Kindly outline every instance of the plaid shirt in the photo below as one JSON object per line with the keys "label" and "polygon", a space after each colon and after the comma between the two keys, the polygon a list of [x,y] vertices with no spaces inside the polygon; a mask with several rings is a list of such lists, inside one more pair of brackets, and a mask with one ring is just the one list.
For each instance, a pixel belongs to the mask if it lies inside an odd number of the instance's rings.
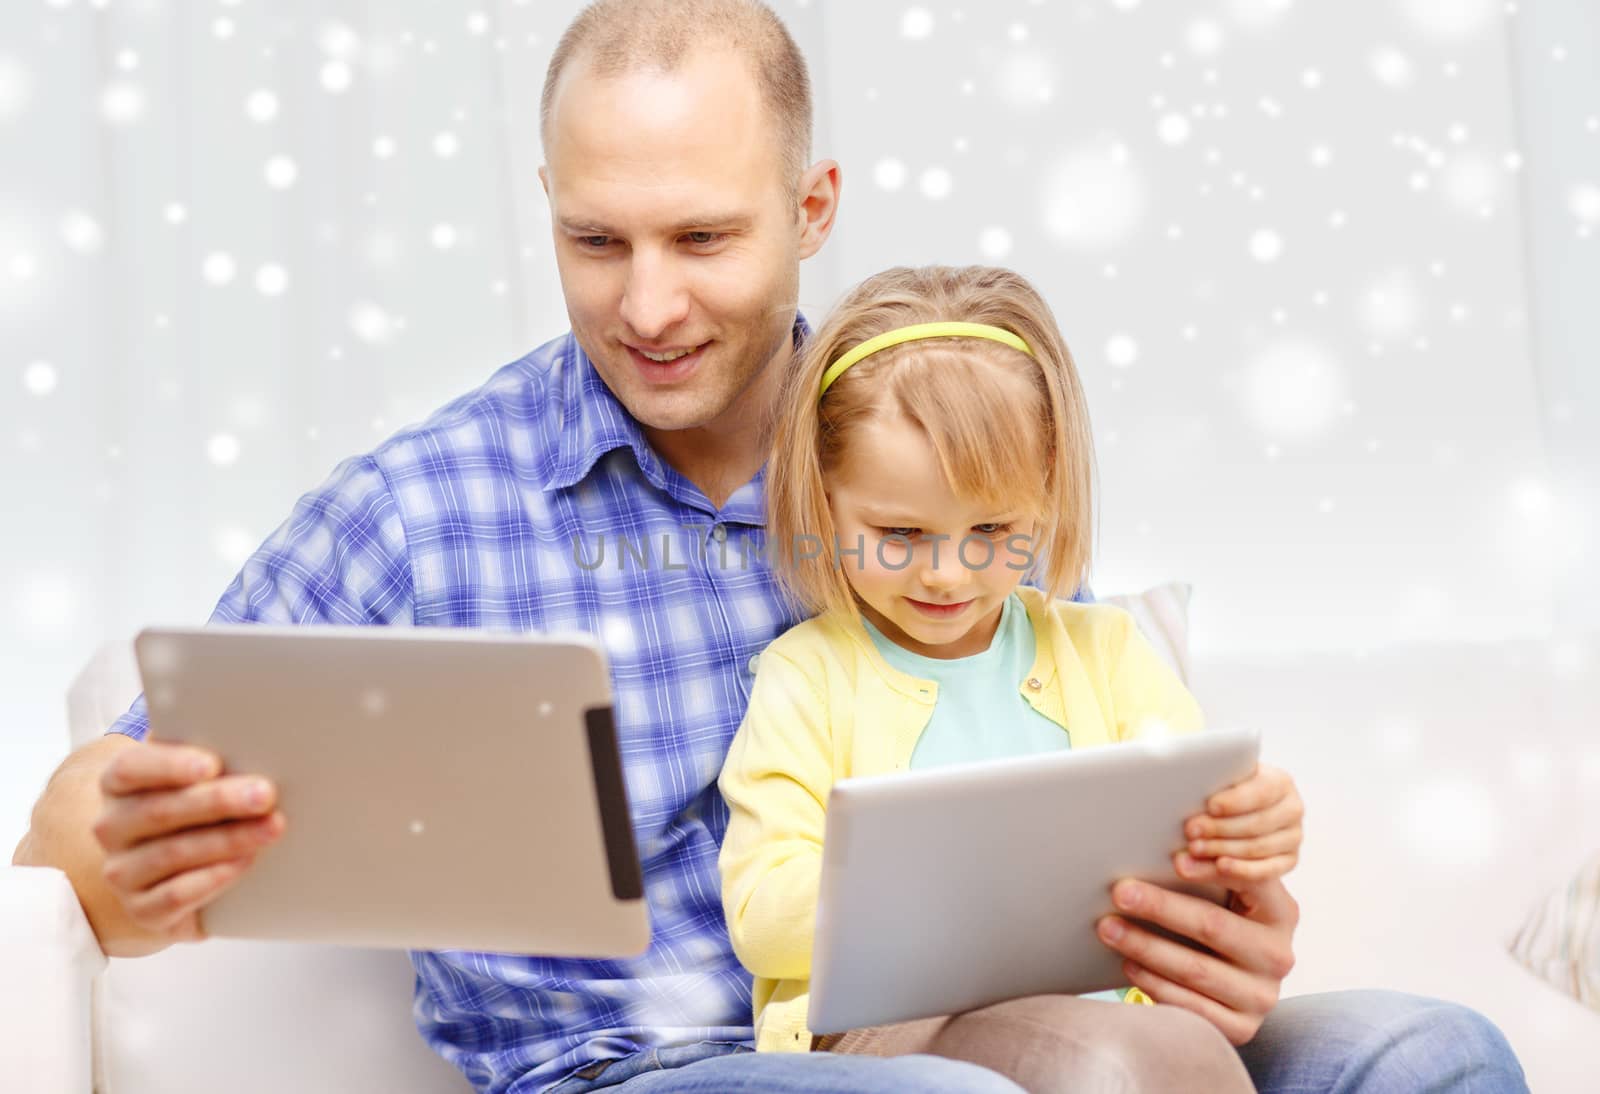
{"label": "plaid shirt", "polygon": [[[758,652],[796,621],[756,556],[764,540],[763,475],[737,490],[720,509],[656,455],[569,333],[498,371],[487,383],[365,455],[345,461],[249,559],[216,608],[214,622],[377,624],[586,631],[600,637],[611,664],[619,740],[652,923],[652,946],[637,960],[596,961],[448,951],[415,953],[415,1018],[426,1040],[483,1091],[542,1090],[587,1065],[653,1048],[702,1042],[751,1042],[751,979],[732,952],[722,911],[717,857],[728,814],[716,786],[726,750],[747,706]],[[142,739],[149,727],[142,697],[111,729]],[[807,331],[797,316],[796,343]]]}

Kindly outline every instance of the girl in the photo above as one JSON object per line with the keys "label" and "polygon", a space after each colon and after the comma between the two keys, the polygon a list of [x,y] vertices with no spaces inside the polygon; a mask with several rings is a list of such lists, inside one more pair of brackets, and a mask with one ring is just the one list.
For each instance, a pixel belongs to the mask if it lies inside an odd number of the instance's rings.
{"label": "girl", "polygon": [[[758,1050],[953,1053],[930,1042],[938,1026],[920,1023],[855,1032],[815,1045],[804,1025],[827,795],[838,778],[1124,741],[1152,729],[1196,731],[1202,716],[1193,699],[1118,608],[1065,601],[1084,582],[1090,555],[1092,453],[1084,398],[1072,361],[1046,305],[1024,278],[999,268],[936,268],[887,270],[853,289],[803,350],[780,397],[768,475],[768,557],[781,583],[811,617],[762,653],[748,713],[733,742],[719,784],[732,812],[720,859],[725,911],[735,951],[753,975]],[[1298,855],[1300,804],[1286,776],[1262,769],[1248,797],[1268,804],[1220,826],[1197,817],[1188,832],[1252,840],[1206,867],[1225,879],[1260,880],[1286,872]],[[1199,1084],[1186,1064],[1184,1087],[1222,1090],[1244,1075],[1230,1050],[1213,1082]],[[1130,1002],[1151,1003],[1137,988],[1120,993]]]}

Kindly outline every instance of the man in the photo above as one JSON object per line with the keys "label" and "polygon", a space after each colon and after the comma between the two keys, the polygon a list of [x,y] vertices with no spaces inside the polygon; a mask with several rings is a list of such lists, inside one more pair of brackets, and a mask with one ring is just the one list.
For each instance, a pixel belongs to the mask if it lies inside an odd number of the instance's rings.
{"label": "man", "polygon": [[[1017,1090],[993,1072],[953,1058],[751,1054],[750,979],[731,954],[715,862],[727,815],[715,786],[725,750],[746,706],[756,654],[794,621],[763,566],[746,563],[762,542],[762,433],[774,390],[806,329],[796,313],[799,262],[821,248],[833,226],[841,177],[833,161],[809,162],[811,96],[803,61],[778,19],[750,0],[601,0],[574,21],[553,56],[543,96],[544,184],[552,208],[556,257],[573,331],[513,363],[424,423],[339,466],[246,563],[213,617],[225,621],[587,629],[602,638],[612,665],[634,822],[653,923],[652,948],[639,960],[605,962],[457,953],[417,953],[416,1019],[427,1040],[483,1090],[851,1090]],[[1298,910],[1278,882],[1242,892],[1233,913],[1146,884],[1119,885],[1121,909],[1207,944],[1207,957],[1130,924],[1109,944],[1158,978],[1160,1007],[1134,1023],[1136,1008],[1112,1007],[1105,1040],[1086,1044],[1069,1029],[1051,1030],[1036,1048],[1067,1067],[1140,1079],[1157,1056],[1238,1067],[1230,1042],[1263,1089],[1439,1089],[1458,1078],[1478,1089],[1521,1089],[1520,1070],[1494,1027],[1459,1007],[1379,993],[1288,1001],[1274,1010]],[[275,811],[273,786],[251,775],[220,776],[218,758],[192,749],[147,743],[143,700],[106,737],[69,756],[43,794],[15,861],[64,868],[106,953],[129,957],[204,937],[203,912],[293,820]],[[674,540],[673,567],[588,566],[574,543]]]}

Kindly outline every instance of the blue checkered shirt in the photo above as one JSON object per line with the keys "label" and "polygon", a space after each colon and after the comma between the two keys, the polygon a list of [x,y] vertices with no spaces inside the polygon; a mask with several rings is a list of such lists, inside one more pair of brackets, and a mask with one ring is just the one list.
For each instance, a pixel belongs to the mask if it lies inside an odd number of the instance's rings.
{"label": "blue checkered shirt", "polygon": [[[487,383],[369,453],[344,462],[249,559],[214,611],[213,621],[285,624],[375,624],[587,631],[601,638],[612,668],[618,732],[652,925],[652,945],[641,958],[613,962],[456,952],[416,952],[415,1018],[425,1039],[483,1091],[538,1091],[591,1064],[662,1046],[751,1040],[751,979],[732,952],[722,911],[717,857],[728,814],[715,786],[727,748],[746,708],[759,650],[795,622],[757,553],[764,538],[763,475],[738,489],[720,509],[656,455],[569,333],[497,371]],[[142,739],[149,727],[142,697],[111,729]],[[618,542],[633,551],[619,567]],[[653,552],[650,566],[636,561],[644,548]]]}

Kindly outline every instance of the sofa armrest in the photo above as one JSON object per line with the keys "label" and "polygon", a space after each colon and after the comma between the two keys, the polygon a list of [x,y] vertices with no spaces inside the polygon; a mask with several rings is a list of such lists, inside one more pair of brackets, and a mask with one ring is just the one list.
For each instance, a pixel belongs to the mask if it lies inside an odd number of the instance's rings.
{"label": "sofa armrest", "polygon": [[4,974],[4,990],[0,992],[0,1074],[5,1076],[8,1090],[90,1092],[92,1079],[91,1000],[94,978],[107,964],[66,874],[51,868],[0,866],[0,968]]}

